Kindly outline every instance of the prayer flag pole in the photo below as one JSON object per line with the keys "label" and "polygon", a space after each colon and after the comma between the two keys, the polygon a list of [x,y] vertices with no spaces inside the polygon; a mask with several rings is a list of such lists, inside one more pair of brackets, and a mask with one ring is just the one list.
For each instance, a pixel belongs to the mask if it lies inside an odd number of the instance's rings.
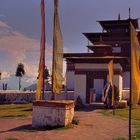
{"label": "prayer flag pole", "polygon": [[131,123],[132,109],[132,70],[131,72],[132,68],[131,70],[132,65],[131,58],[132,57],[131,53],[132,49],[131,40],[131,21],[130,24],[130,46],[131,44],[130,51],[130,93],[129,97],[130,95],[129,100],[129,140],[131,140]]}
{"label": "prayer flag pole", "polygon": [[[37,100],[44,99],[44,77],[45,61],[45,4],[44,0],[41,0],[41,10],[42,26],[41,36],[40,51],[40,55],[39,70],[38,69],[39,74],[37,84],[36,99]],[[41,92],[42,92],[42,96],[41,97]],[[43,93],[42,91],[43,90]]]}
{"label": "prayer flag pole", "polygon": [[55,100],[55,94],[60,93],[61,93],[62,89],[62,82],[63,78],[62,74],[63,68],[63,46],[62,35],[60,27],[59,17],[58,12],[58,0],[54,0],[54,22],[53,39],[53,54],[52,71],[52,100]]}

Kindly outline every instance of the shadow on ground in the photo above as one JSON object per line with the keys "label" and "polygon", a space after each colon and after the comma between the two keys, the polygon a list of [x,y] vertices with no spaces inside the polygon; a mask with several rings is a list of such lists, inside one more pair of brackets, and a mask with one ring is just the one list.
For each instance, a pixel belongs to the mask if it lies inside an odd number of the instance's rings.
{"label": "shadow on ground", "polygon": [[102,103],[91,103],[93,104],[82,106],[84,107],[79,108],[75,108],[75,111],[82,111],[89,112],[100,109],[105,109],[105,105]]}
{"label": "shadow on ground", "polygon": [[0,131],[0,133],[11,132],[12,131],[16,131],[29,132],[34,132],[39,131],[37,129],[33,128],[31,124],[27,124],[29,125],[24,125],[11,129],[10,129],[6,131]]}
{"label": "shadow on ground", "polygon": [[11,129],[10,129],[6,131],[0,131],[0,133],[11,132],[17,131],[20,132],[29,132],[30,133],[31,132],[44,131],[59,130],[69,129],[74,127],[74,124],[73,124],[66,126],[55,126],[53,127],[49,126],[47,127],[35,128],[31,126],[33,125],[29,124],[28,125],[24,125]]}

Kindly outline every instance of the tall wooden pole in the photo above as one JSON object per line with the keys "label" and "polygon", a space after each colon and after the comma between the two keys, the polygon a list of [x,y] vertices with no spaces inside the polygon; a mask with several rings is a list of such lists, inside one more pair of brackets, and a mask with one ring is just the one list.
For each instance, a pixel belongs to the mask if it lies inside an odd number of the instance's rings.
{"label": "tall wooden pole", "polygon": [[60,27],[59,17],[58,10],[58,0],[54,0],[54,20],[53,37],[53,53],[52,70],[52,94],[53,92],[52,97],[53,101],[54,100],[57,93],[61,93],[62,89],[62,82],[63,78],[62,74],[63,68],[63,44],[62,35]]}
{"label": "tall wooden pole", "polygon": [[41,39],[41,44],[43,49],[42,54],[43,52],[43,80],[42,91],[43,89],[42,94],[42,99],[43,101],[45,97],[44,93],[45,95],[44,90],[44,82],[45,84],[44,80],[44,76],[45,62],[45,36],[46,38],[45,31],[45,4],[44,0],[41,0],[41,11],[42,25]]}
{"label": "tall wooden pole", "polygon": [[129,100],[129,140],[131,140],[131,135],[132,137],[131,131],[131,127],[132,123],[131,125],[132,110],[132,65],[131,56],[132,58],[131,54],[132,50],[131,41],[131,20],[130,23],[130,30],[129,28],[130,32],[130,60],[129,58],[130,64],[130,93],[129,97],[130,95]]}

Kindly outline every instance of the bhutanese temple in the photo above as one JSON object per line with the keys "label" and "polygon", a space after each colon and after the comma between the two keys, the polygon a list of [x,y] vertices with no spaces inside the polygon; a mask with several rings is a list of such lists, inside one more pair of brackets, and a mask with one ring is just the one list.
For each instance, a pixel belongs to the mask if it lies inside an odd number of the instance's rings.
{"label": "bhutanese temple", "polygon": [[[87,33],[83,33],[83,35],[87,38],[90,43],[86,46],[89,50],[89,52],[85,53],[65,53],[64,56],[64,60],[65,58],[67,64],[66,73],[66,84],[67,90],[74,90],[74,94],[75,100],[79,95],[83,102],[83,103],[88,104],[92,103],[93,101],[98,102],[102,102],[102,97],[104,90],[108,83],[109,72],[108,69],[108,63],[112,60],[113,60],[114,66],[114,82],[115,86],[119,89],[119,93],[120,99],[127,99],[129,95],[130,79],[130,58],[129,60],[130,52],[130,20],[136,30],[139,28],[138,23],[138,19],[123,19],[118,18],[117,20],[106,20],[98,21],[98,22],[102,28],[102,31],[97,33],[93,32]],[[138,38],[140,42],[140,32],[138,32]]]}

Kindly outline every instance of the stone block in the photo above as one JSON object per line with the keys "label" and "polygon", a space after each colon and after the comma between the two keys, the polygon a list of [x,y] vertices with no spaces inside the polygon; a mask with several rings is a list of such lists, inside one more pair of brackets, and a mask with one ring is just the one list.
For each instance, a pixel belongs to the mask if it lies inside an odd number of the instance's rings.
{"label": "stone block", "polygon": [[74,101],[70,100],[52,100],[48,101],[37,101],[33,102],[33,106],[32,121],[32,126],[37,128],[44,127],[50,127],[61,126],[65,126],[72,123],[72,121],[74,114]]}

